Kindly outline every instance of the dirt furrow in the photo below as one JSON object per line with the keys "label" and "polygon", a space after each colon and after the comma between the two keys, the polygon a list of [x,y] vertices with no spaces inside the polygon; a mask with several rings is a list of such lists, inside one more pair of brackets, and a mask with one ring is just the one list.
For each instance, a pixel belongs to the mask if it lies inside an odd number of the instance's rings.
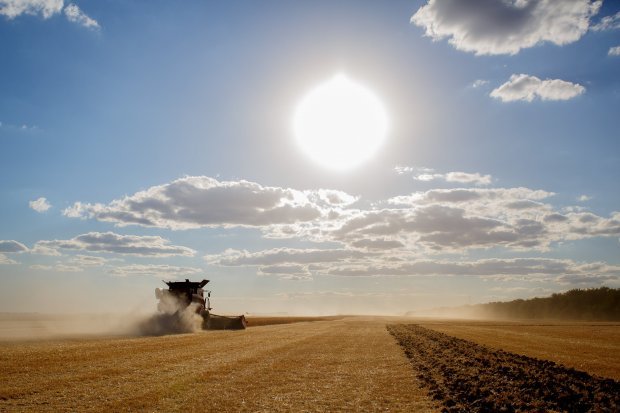
{"label": "dirt furrow", "polygon": [[615,412],[620,411],[620,383],[612,379],[599,378],[571,368],[566,368],[551,361],[541,360],[490,348],[415,325],[388,325],[388,331],[395,337],[409,359],[420,380],[428,390],[430,395],[443,404],[443,412],[509,412],[522,411]]}

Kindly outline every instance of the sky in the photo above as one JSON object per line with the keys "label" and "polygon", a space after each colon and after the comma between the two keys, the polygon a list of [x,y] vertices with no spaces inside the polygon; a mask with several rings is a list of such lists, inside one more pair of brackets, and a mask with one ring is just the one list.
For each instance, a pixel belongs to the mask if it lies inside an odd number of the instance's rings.
{"label": "sky", "polygon": [[[436,307],[543,296],[576,288],[620,287],[620,141],[617,128],[620,103],[620,3],[614,1],[562,0],[300,1],[129,1],[0,0],[0,312],[150,312],[157,306],[153,291],[163,280],[208,278],[214,312],[238,314],[398,314]],[[320,163],[299,143],[296,116],[305,96],[336,79],[344,79],[380,102],[387,123],[382,139],[370,155],[345,169]],[[370,128],[365,117],[354,111],[345,126],[361,132]],[[344,152],[363,146],[354,133]],[[337,101],[319,101],[319,108]]]}

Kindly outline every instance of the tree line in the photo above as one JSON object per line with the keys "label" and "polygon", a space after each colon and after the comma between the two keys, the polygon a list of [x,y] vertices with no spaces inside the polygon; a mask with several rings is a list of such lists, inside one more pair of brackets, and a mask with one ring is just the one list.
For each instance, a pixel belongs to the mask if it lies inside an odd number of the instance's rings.
{"label": "tree line", "polygon": [[544,298],[520,299],[507,302],[494,302],[469,306],[474,312],[484,316],[495,318],[557,319],[620,321],[620,289],[615,289],[604,287],[591,289],[573,289],[563,293],[556,293]]}

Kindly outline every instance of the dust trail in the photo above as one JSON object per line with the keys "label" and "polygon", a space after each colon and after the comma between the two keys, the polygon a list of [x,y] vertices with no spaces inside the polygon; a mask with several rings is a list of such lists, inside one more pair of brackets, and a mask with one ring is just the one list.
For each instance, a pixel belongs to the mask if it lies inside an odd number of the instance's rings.
{"label": "dust trail", "polygon": [[39,340],[65,338],[73,338],[95,336],[153,336],[196,332],[201,330],[203,321],[198,308],[194,305],[187,307],[173,300],[169,300],[155,313],[137,313],[139,312],[108,314],[53,314],[31,313],[0,313],[0,341]]}
{"label": "dust trail", "polygon": [[159,313],[153,315],[137,323],[135,327],[135,333],[139,335],[155,336],[162,335],[171,334],[190,333],[200,331],[203,325],[203,319],[200,313],[200,307],[195,304],[186,306],[174,296],[170,294],[167,294],[162,296],[158,305]]}

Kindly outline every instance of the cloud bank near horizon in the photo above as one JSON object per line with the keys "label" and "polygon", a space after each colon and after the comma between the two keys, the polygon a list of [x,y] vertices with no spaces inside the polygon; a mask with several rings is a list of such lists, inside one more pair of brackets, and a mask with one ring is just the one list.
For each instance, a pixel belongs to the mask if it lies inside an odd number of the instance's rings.
{"label": "cloud bank near horizon", "polygon": [[[477,186],[484,175],[472,173],[467,176],[472,187],[434,189],[397,196],[375,202],[369,207],[361,209],[358,196],[335,190],[303,190],[265,186],[249,181],[221,181],[205,176],[186,177],[102,204],[76,202],[64,211],[65,217],[98,220],[122,227],[133,226],[179,230],[202,228],[254,228],[265,238],[298,240],[315,243],[315,248],[285,248],[254,251],[232,249],[205,255],[206,264],[227,267],[255,267],[258,275],[295,279],[307,279],[315,275],[345,276],[448,275],[506,276],[508,265],[512,266],[511,276],[528,276],[536,272],[569,283],[614,281],[620,276],[617,268],[603,263],[581,263],[541,258],[533,265],[535,258],[513,261],[479,261],[460,266],[450,255],[497,249],[510,253],[548,254],[559,243],[586,239],[620,236],[620,212],[614,212],[605,218],[578,207],[556,208],[550,201],[555,194],[548,191],[525,188],[481,188]],[[163,238],[122,236],[112,233],[89,233],[67,240],[39,241],[33,249],[95,251],[152,256],[193,256],[195,251],[186,247],[170,245]],[[562,268],[564,279],[553,269]]]}

